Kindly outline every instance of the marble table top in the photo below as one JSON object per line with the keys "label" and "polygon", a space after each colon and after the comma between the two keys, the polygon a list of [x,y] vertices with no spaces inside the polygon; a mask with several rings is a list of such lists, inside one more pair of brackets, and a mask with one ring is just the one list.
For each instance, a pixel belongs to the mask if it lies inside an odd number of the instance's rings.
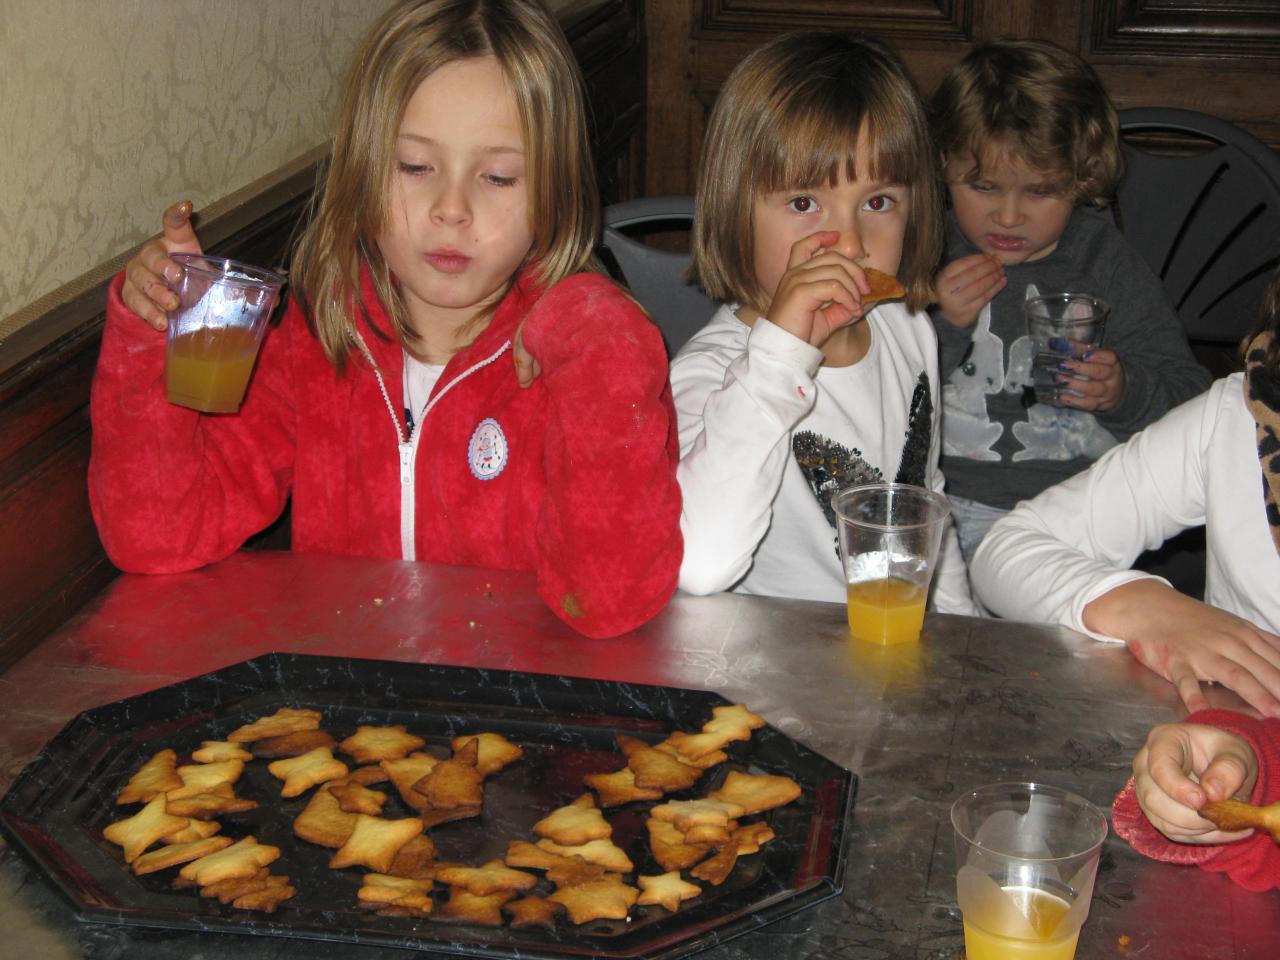
{"label": "marble table top", "polygon": [[[123,576],[0,679],[0,788],[7,789],[45,743],[82,711],[275,651],[422,662],[705,689],[748,704],[778,729],[860,777],[843,895],[698,954],[712,960],[827,957],[956,960],[964,956],[948,810],[956,796],[984,782],[1035,780],[1067,787],[1106,809],[1127,778],[1130,761],[1151,726],[1183,715],[1171,686],[1136,663],[1123,647],[1096,642],[1068,630],[993,620],[929,615],[920,644],[894,650],[851,644],[841,605],[727,595],[677,598],[652,623],[616,640],[587,641],[554,618],[537,598],[529,574],[271,552],[243,552],[205,570],[172,576]],[[1256,960],[1280,956],[1280,896],[1244,892],[1219,875],[1145,860],[1114,835],[1106,840],[1089,918],[1076,956]],[[410,958],[423,953],[378,947],[83,922],[45,877],[0,841],[0,955],[43,957],[222,958]],[[1229,692],[1216,690],[1217,706],[1238,705]]]}

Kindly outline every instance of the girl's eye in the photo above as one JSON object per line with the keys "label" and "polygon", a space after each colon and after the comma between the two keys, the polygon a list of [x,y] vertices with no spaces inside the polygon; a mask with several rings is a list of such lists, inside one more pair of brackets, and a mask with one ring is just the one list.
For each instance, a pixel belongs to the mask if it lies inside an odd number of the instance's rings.
{"label": "girl's eye", "polygon": [[895,207],[897,202],[895,198],[887,195],[878,195],[870,198],[866,201],[866,209],[872,212],[887,212]]}
{"label": "girl's eye", "polygon": [[485,174],[485,180],[493,186],[502,187],[511,187],[516,185],[518,181],[518,177],[510,177],[500,176],[496,174]]}
{"label": "girl's eye", "polygon": [[816,201],[811,197],[806,195],[802,195],[793,198],[788,202],[788,206],[795,212],[803,214],[812,211],[816,206]]}
{"label": "girl's eye", "polygon": [[400,172],[412,176],[420,176],[425,174],[431,170],[430,166],[426,164],[417,164],[404,161],[397,161],[397,165]]}
{"label": "girl's eye", "polygon": [[990,182],[986,181],[975,181],[970,184],[972,189],[978,192],[983,193],[991,192],[994,188]]}

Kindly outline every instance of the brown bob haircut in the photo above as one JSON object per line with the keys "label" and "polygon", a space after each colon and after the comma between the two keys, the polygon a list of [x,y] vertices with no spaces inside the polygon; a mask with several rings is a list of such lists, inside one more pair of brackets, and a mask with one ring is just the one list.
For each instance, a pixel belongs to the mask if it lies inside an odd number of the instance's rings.
{"label": "brown bob haircut", "polygon": [[[841,177],[903,184],[909,194],[909,215],[899,279],[907,293],[907,306],[918,311],[929,301],[931,274],[941,250],[941,202],[925,109],[899,60],[882,44],[865,36],[840,32],[796,32],[779,37],[751,53],[732,72],[721,91],[709,121],[698,184],[692,245],[694,275],[712,299],[741,302],[765,313],[774,291],[761,290],[753,272],[754,238],[752,216],[756,197],[777,191],[836,184]],[[855,168],[859,142],[863,137],[871,169]]]}
{"label": "brown bob haircut", "polygon": [[403,0],[390,8],[361,41],[347,75],[324,185],[294,255],[292,282],[330,361],[341,370],[356,344],[355,334],[362,267],[366,267],[402,343],[414,340],[404,301],[377,244],[391,214],[389,196],[399,130],[407,104],[419,85],[438,68],[463,59],[491,56],[499,62],[513,93],[521,120],[527,162],[530,224],[533,242],[526,262],[537,262],[537,281],[549,285],[584,269],[595,269],[593,249],[598,227],[598,197],[587,133],[582,81],[577,64],[558,24],[536,0]]}
{"label": "brown bob haircut", "polygon": [[945,161],[972,156],[975,166],[961,177],[969,182],[980,179],[983,164],[992,164],[1004,156],[1013,156],[1034,169],[1062,177],[1061,189],[1072,195],[1074,202],[1102,207],[1111,202],[1124,171],[1116,111],[1097,73],[1079,57],[1050,43],[1031,40],[1005,40],[976,46],[948,72],[930,103],[934,137]]}

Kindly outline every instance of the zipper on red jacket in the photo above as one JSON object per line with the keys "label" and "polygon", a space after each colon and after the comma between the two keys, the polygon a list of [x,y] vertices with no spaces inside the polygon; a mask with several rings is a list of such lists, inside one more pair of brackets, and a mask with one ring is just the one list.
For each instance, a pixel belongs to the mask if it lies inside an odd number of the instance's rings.
{"label": "zipper on red jacket", "polygon": [[358,346],[374,373],[396,433],[400,470],[401,500],[401,520],[400,524],[402,559],[409,561],[416,560],[415,532],[416,528],[415,472],[417,450],[429,413],[440,399],[464,379],[494,362],[511,347],[511,340],[504,341],[495,352],[459,373],[433,395],[426,404],[412,431],[406,431],[391,399],[381,372],[358,331],[355,335]]}

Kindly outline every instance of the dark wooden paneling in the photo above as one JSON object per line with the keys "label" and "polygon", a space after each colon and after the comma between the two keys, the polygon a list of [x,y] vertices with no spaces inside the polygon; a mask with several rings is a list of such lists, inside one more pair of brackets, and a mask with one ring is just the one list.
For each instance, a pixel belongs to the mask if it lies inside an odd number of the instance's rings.
{"label": "dark wooden paneling", "polygon": [[1098,0],[1095,9],[1095,28],[1090,51],[1098,55],[1141,56],[1156,59],[1226,60],[1239,63],[1252,59],[1275,61],[1280,54],[1280,10],[1274,0],[1190,3],[1180,0]]}
{"label": "dark wooden paneling", "polygon": [[[693,189],[706,117],[726,76],[747,53],[777,34],[794,29],[847,29],[864,31],[882,39],[900,55],[922,92],[930,94],[947,70],[974,42],[1010,37],[1047,39],[1078,53],[1095,66],[1118,106],[1174,106],[1204,111],[1234,122],[1280,149],[1280,119],[1275,110],[1274,91],[1280,88],[1280,8],[1274,0],[1093,0],[1078,4],[1039,0],[675,0],[648,0],[650,132],[645,189],[648,194],[687,193]],[[660,115],[664,137],[654,139],[655,115]]]}
{"label": "dark wooden paneling", "polygon": [[611,203],[639,193],[643,187],[644,104],[646,93],[644,9],[642,0],[594,0],[588,4],[566,5],[563,26],[583,71],[587,90],[592,143],[603,204]]}
{"label": "dark wooden paneling", "polygon": [[66,617],[69,603],[77,607],[115,575],[99,543],[89,511],[84,479],[89,453],[88,388],[100,337],[100,324],[90,324],[57,342],[27,365],[0,381],[0,671],[9,665]]}
{"label": "dark wooden paneling", "polygon": [[893,36],[906,36],[914,39],[952,42],[969,38],[975,0],[816,0],[707,0],[703,5],[698,29],[705,34],[737,32],[772,35],[798,29],[846,29],[867,31],[887,39]]}

